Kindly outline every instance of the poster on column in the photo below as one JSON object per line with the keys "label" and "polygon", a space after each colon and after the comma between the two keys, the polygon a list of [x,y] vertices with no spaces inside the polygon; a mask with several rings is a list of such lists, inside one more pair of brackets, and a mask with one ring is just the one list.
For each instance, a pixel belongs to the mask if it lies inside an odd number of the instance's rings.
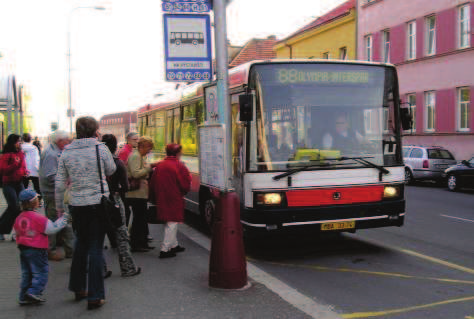
{"label": "poster on column", "polygon": [[217,188],[221,190],[225,190],[225,178],[224,155],[225,148],[224,127],[221,125],[206,125],[199,127],[199,147],[200,153],[199,157],[200,169],[200,179],[201,184]]}

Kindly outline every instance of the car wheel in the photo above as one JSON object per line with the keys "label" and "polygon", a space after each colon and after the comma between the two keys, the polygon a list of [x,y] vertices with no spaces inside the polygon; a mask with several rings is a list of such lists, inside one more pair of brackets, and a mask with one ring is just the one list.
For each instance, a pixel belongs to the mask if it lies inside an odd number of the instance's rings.
{"label": "car wheel", "polygon": [[459,188],[456,176],[452,175],[449,175],[447,181],[447,185],[449,190],[452,191],[457,191]]}
{"label": "car wheel", "polygon": [[408,185],[413,184],[414,180],[413,175],[410,169],[406,168],[405,171],[405,183]]}

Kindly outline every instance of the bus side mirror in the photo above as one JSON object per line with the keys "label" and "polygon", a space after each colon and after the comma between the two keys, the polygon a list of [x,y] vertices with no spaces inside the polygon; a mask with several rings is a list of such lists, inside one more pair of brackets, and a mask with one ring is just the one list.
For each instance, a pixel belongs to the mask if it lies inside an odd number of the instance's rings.
{"label": "bus side mirror", "polygon": [[401,122],[403,130],[408,130],[412,129],[412,117],[410,113],[410,109],[408,108],[400,108]]}
{"label": "bus side mirror", "polygon": [[240,121],[243,122],[249,122],[253,120],[253,94],[244,94],[239,96],[240,112]]}

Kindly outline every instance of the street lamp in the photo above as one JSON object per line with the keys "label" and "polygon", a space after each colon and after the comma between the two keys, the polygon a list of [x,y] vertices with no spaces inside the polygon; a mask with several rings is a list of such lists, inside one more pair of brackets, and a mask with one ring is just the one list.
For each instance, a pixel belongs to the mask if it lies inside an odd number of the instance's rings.
{"label": "street lamp", "polygon": [[107,8],[98,6],[90,6],[86,7],[76,7],[71,10],[69,14],[68,20],[67,37],[67,42],[68,48],[67,53],[68,75],[68,108],[67,115],[70,119],[70,130],[71,138],[73,135],[73,120],[74,114],[72,106],[71,87],[71,37],[70,33],[71,21],[71,17],[75,10],[82,9],[90,9],[103,11]]}

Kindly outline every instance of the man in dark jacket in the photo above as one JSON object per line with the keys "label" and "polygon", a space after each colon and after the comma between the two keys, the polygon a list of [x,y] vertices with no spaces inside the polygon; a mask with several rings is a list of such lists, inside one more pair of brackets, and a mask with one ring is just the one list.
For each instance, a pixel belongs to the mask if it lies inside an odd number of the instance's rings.
{"label": "man in dark jacket", "polygon": [[189,171],[184,164],[180,161],[182,146],[177,144],[169,144],[166,148],[167,157],[157,164],[152,176],[150,183],[150,196],[152,203],[156,203],[158,219],[165,222],[164,238],[161,245],[160,258],[164,258],[175,257],[177,252],[185,251],[184,247],[179,246],[177,239],[177,234],[178,224],[184,222],[184,195],[191,190],[191,176]]}

